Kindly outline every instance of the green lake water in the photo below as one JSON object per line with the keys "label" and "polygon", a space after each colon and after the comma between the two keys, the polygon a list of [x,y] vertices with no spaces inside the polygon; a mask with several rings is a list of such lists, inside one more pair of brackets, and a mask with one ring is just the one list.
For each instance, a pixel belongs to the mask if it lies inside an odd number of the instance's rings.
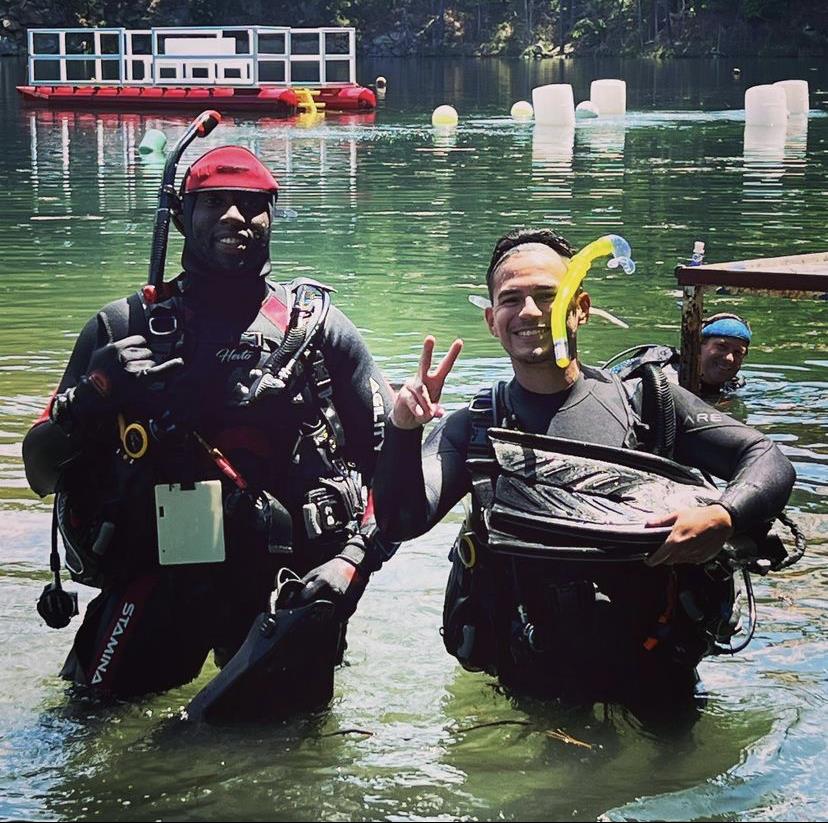
{"label": "green lake water", "polygon": [[[408,545],[375,577],[351,626],[345,666],[337,674],[336,698],[327,712],[281,725],[195,730],[176,725],[177,712],[211,675],[174,692],[107,709],[69,703],[56,673],[71,643],[71,630],[50,631],[38,619],[33,603],[48,578],[49,505],[28,491],[21,459],[21,440],[57,382],[79,329],[94,310],[144,283],[160,167],[138,159],[137,146],[148,127],[162,128],[173,141],[189,120],[185,117],[61,112],[21,105],[13,87],[25,78],[21,62],[0,61],[0,255],[0,605],[0,818],[404,820],[477,819],[828,819],[828,627],[826,600],[828,517],[828,300],[709,295],[708,308],[733,309],[750,317],[754,332],[743,391],[725,408],[770,435],[793,461],[799,475],[792,502],[812,544],[806,559],[786,573],[756,583],[760,624],[750,649],[736,657],[705,662],[700,669],[711,698],[696,724],[646,725],[616,706],[580,711],[506,699],[486,676],[466,673],[445,652],[438,632],[450,547],[459,514]],[[360,65],[363,83],[385,74],[390,90],[375,116],[330,116],[317,123],[231,116],[204,142],[246,144],[261,155],[281,180],[280,205],[298,215],[277,223],[272,256],[277,277],[314,276],[337,287],[336,303],[356,321],[390,380],[402,380],[414,369],[424,334],[434,333],[440,347],[461,335],[467,346],[450,379],[445,400],[452,408],[510,369],[467,296],[480,293],[494,239],[514,225],[553,225],[578,247],[610,231],[628,238],[639,266],[632,277],[596,267],[587,280],[594,303],[629,322],[628,331],[594,318],[579,336],[582,357],[593,364],[639,341],[677,343],[680,315],[673,269],[704,238],[709,262],[828,250],[828,62],[742,61],[738,78],[725,60],[671,62],[374,60]],[[573,133],[515,124],[508,117],[509,106],[543,82],[571,82],[580,101],[598,77],[624,77],[629,84],[626,120],[579,122]],[[746,86],[799,77],[810,80],[813,112],[808,122],[781,133],[746,134],[741,110]],[[461,124],[453,137],[434,136],[429,113],[441,102],[457,107]],[[559,728],[593,748],[565,744],[544,734]],[[167,270],[172,271],[181,245],[174,241]]]}

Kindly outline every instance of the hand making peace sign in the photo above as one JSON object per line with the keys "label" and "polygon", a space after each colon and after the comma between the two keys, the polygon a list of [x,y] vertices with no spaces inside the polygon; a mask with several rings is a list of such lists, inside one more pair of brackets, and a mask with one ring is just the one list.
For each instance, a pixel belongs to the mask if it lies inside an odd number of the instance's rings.
{"label": "hand making peace sign", "polygon": [[393,425],[401,429],[415,429],[435,418],[442,417],[444,412],[439,402],[444,383],[463,347],[463,340],[456,339],[434,372],[430,374],[435,338],[430,335],[425,338],[416,376],[408,380],[402,387],[396,397],[391,418]]}

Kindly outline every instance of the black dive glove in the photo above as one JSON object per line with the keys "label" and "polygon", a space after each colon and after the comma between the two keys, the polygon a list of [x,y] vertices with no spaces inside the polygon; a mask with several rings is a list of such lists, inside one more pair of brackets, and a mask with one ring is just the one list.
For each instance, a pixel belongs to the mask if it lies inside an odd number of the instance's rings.
{"label": "black dive glove", "polygon": [[76,426],[83,426],[124,407],[139,394],[146,390],[145,377],[157,378],[169,370],[183,364],[182,358],[174,358],[158,366],[143,336],[134,335],[105,345],[94,351],[91,357],[87,371],[76,386],[55,397],[51,414],[52,420],[68,432]]}
{"label": "black dive glove", "polygon": [[337,618],[344,621],[350,618],[355,612],[357,605],[367,586],[371,573],[379,568],[382,561],[374,558],[373,553],[366,548],[366,538],[361,535],[356,535],[349,540],[338,555],[309,572],[302,580],[303,588],[295,593],[289,604],[292,607],[304,605],[320,599],[329,600],[334,604]]}

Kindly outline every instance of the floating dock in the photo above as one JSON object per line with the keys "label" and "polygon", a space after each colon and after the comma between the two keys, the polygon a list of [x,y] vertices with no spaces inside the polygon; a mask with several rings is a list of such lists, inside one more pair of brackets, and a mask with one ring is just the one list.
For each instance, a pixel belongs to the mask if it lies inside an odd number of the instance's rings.
{"label": "floating dock", "polygon": [[275,27],[167,27],[144,30],[98,28],[29,29],[28,85],[16,87],[26,101],[59,107],[120,110],[200,110],[213,107],[222,112],[256,112],[288,116],[305,112],[370,112],[376,108],[375,92],[356,83],[355,32],[353,28],[296,29]]}

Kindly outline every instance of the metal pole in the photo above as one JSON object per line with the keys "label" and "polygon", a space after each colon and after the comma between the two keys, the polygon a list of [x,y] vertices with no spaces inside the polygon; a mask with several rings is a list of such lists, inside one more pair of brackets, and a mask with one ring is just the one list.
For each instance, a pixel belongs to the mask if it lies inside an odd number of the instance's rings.
{"label": "metal pole", "polygon": [[126,39],[125,30],[122,26],[118,31],[119,54],[119,84],[123,85],[125,81],[125,45]]}
{"label": "metal pole", "polygon": [[95,56],[94,64],[95,80],[97,84],[103,83],[102,60],[101,34],[100,30],[94,30],[93,39],[94,56]]}
{"label": "metal pole", "polygon": [[285,74],[285,85],[290,87],[291,83],[291,63],[292,41],[292,36],[290,28],[286,33],[285,41],[286,49]]}
{"label": "metal pole", "polygon": [[151,31],[151,78],[153,86],[157,85],[157,47],[158,49],[157,33],[154,28]]}
{"label": "metal pole", "polygon": [[66,40],[65,38],[66,34],[64,30],[58,34],[59,42],[59,49],[60,61],[59,63],[60,81],[65,84],[67,78],[66,63]]}
{"label": "metal pole", "polygon": [[318,34],[319,67],[319,71],[318,73],[320,85],[324,85],[326,81],[326,35],[324,30],[320,30]]}
{"label": "metal pole", "polygon": [[[258,87],[259,83],[259,27],[255,26],[249,33],[249,50],[252,54],[252,84]],[[251,78],[248,76],[248,83]]]}

